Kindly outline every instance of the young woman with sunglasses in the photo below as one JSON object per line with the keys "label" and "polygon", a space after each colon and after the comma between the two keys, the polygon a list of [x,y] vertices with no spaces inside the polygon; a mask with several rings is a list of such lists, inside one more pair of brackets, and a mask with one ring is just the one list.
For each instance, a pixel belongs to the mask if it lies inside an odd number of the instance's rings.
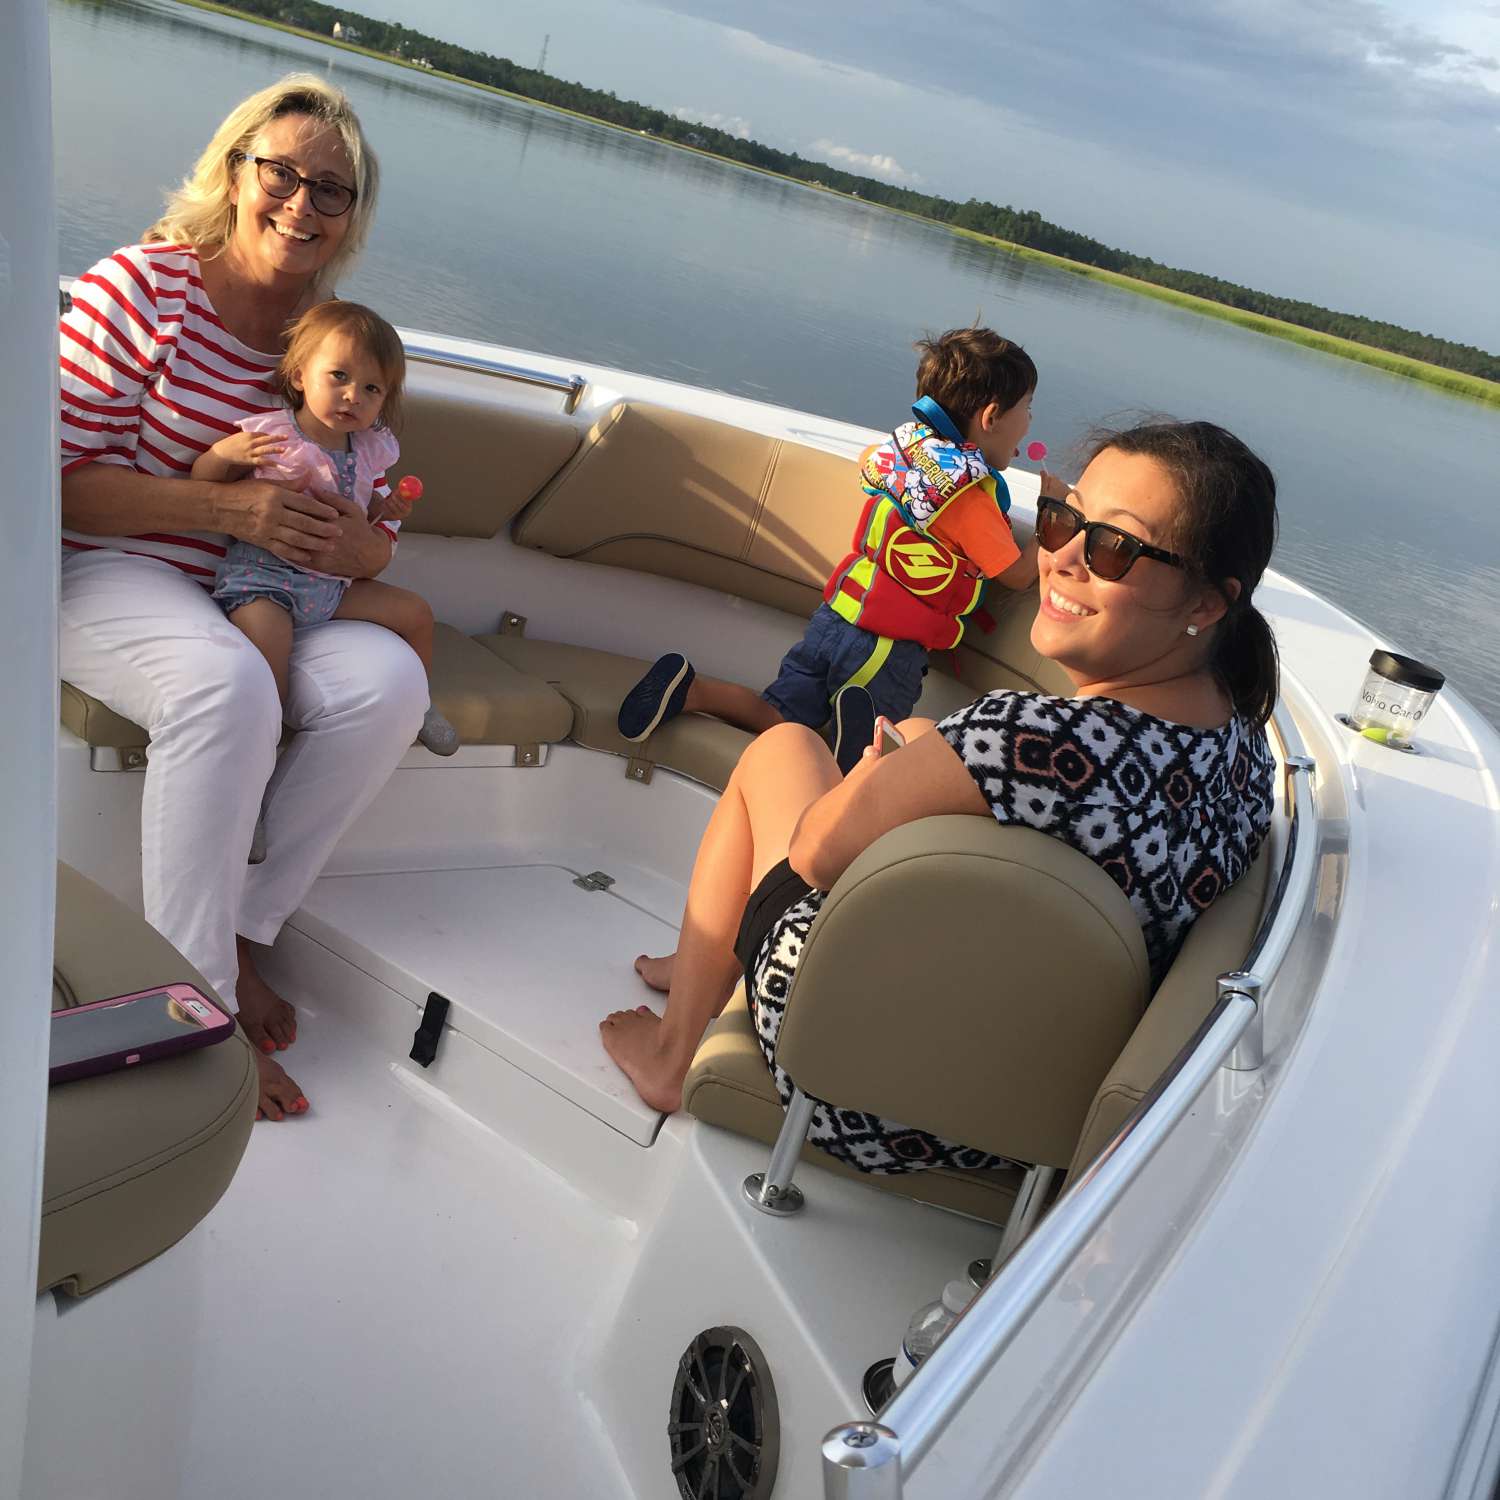
{"label": "young woman with sunglasses", "polygon": [[[907,720],[905,747],[878,758],[874,750],[842,781],[825,744],[803,726],[779,725],[747,747],[699,846],[676,954],[636,962],[643,980],[669,997],[660,1019],[644,1007],[612,1014],[600,1025],[604,1045],[647,1103],[665,1111],[680,1107],[682,1083],[705,1028],[744,973],[763,1051],[785,1102],[791,1086],[774,1061],[781,1012],[802,948],[826,892],[859,853],[894,826],[937,814],[970,814],[1030,826],[1062,839],[1101,864],[1121,886],[1141,923],[1154,978],[1159,981],[1196,917],[1247,870],[1271,822],[1272,759],[1262,730],[1276,697],[1276,654],[1269,628],[1250,601],[1275,545],[1275,482],[1265,464],[1229,433],[1208,423],[1146,425],[1101,439],[1068,501],[1047,503],[1039,516],[1040,602],[1032,642],[1062,667],[1076,688],[1073,696],[997,691],[941,721]],[[986,1169],[995,1158],[862,1112],[858,1098],[817,1104],[810,1140],[861,1171],[899,1172],[940,1165]]]}
{"label": "young woman with sunglasses", "polygon": [[355,503],[333,494],[317,498],[255,478],[229,483],[191,479],[192,462],[244,417],[279,406],[275,377],[286,322],[321,300],[366,238],[376,199],[377,165],[346,97],[320,77],[297,74],[248,98],[228,115],[144,242],[121,249],[80,277],[61,328],[63,558],[60,591],[60,664],[63,678],[151,732],[141,814],[144,913],[232,1005],[259,1054],[261,1111],[273,1119],[304,1110],[308,1101],[271,1055],[296,1039],[294,1012],[257,974],[250,943],[270,943],[306,893],[343,830],[374,796],[418,731],[429,696],[420,662],[400,638],[370,623],[338,620],[300,632],[292,656],[285,719],[299,734],[265,803],[270,853],[263,864],[246,867],[253,831],[276,761],[284,714],[270,666],[211,600],[208,590],[231,538],[253,543],[288,561],[352,579],[373,578],[389,564],[393,542]]}

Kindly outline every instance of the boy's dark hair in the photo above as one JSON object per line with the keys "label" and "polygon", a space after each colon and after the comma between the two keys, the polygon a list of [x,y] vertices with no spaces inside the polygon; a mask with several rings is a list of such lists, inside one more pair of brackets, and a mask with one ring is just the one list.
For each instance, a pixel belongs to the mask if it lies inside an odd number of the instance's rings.
{"label": "boy's dark hair", "polygon": [[973,326],[949,330],[937,337],[920,340],[914,346],[920,355],[916,381],[916,397],[932,397],[961,428],[993,402],[1006,412],[1034,391],[1038,379],[1036,367],[1024,349],[988,328]]}
{"label": "boy's dark hair", "polygon": [[[1210,663],[1240,713],[1259,726],[1270,717],[1278,695],[1279,665],[1275,639],[1268,623],[1251,600],[1272,555],[1277,535],[1276,481],[1269,467],[1237,437],[1213,423],[1154,420],[1123,431],[1094,433],[1090,459],[1106,449],[1146,456],[1161,464],[1171,476],[1180,498],[1175,521],[1163,544],[1183,558],[1192,574],[1220,590],[1228,602],[1227,614],[1215,625]],[[1234,598],[1224,586],[1232,578],[1240,585]]]}

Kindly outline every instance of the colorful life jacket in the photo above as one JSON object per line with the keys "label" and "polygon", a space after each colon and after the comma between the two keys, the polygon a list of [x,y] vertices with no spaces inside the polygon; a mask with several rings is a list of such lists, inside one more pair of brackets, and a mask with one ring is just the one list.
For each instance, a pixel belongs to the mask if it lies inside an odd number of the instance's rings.
{"label": "colorful life jacket", "polygon": [[867,498],[853,540],[853,552],[838,565],[824,589],[825,602],[845,620],[877,635],[917,642],[932,650],[951,649],[963,638],[963,618],[978,605],[986,578],[1002,572],[1020,557],[1006,517],[1011,499],[1001,476],[990,468],[977,446],[963,441],[949,418],[935,403],[926,398],[913,408],[919,420],[898,427],[888,442],[868,448],[861,459],[861,484]]}

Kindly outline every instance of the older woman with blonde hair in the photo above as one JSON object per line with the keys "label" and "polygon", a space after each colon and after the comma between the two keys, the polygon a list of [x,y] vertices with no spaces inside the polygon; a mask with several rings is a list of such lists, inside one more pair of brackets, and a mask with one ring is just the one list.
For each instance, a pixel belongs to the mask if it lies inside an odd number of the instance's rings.
{"label": "older woman with blonde hair", "polygon": [[[250,945],[270,943],[299,904],[343,831],[380,789],[420,726],[428,695],[421,663],[397,636],[372,624],[338,620],[297,633],[284,720],[297,733],[277,762],[284,712],[267,662],[209,599],[209,585],[231,538],[252,542],[290,561],[353,578],[375,577],[390,563],[392,538],[343,497],[304,495],[265,481],[199,482],[189,476],[195,458],[245,416],[277,406],[274,377],[286,323],[323,298],[365,241],[375,208],[378,166],[346,96],[315,75],[293,75],[243,101],[226,119],[142,243],[120,249],[78,278],[61,330],[63,560],[60,593],[61,675],[150,731],[141,825],[144,913],[237,1009],[261,1060],[260,1110],[274,1120],[307,1109],[307,1100],[273,1057],[296,1039],[293,1009],[259,978]],[[263,864],[246,863],[263,802],[268,852]]]}

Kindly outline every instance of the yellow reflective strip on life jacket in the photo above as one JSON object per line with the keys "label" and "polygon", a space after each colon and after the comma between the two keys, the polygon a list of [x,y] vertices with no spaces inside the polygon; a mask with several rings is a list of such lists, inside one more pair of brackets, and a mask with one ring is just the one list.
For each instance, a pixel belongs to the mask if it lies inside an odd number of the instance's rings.
{"label": "yellow reflective strip on life jacket", "polygon": [[[863,599],[868,593],[877,571],[876,565],[869,557],[861,556],[854,561],[847,570],[832,598],[828,601],[831,608],[849,623],[857,624],[863,605]],[[860,586],[862,593],[861,598],[855,599],[844,592],[843,584],[851,580]]]}
{"label": "yellow reflective strip on life jacket", "polygon": [[888,496],[881,499],[871,510],[865,531],[863,545],[864,549],[879,552],[892,521],[904,525],[904,521],[898,506]]}
{"label": "yellow reflective strip on life jacket", "polygon": [[841,588],[828,602],[831,609],[847,622],[853,625],[857,625],[862,602],[851,599]]}
{"label": "yellow reflective strip on life jacket", "polygon": [[876,676],[886,662],[894,643],[892,638],[883,636],[876,638],[876,644],[870,655],[863,664],[841,687],[864,687]]}

